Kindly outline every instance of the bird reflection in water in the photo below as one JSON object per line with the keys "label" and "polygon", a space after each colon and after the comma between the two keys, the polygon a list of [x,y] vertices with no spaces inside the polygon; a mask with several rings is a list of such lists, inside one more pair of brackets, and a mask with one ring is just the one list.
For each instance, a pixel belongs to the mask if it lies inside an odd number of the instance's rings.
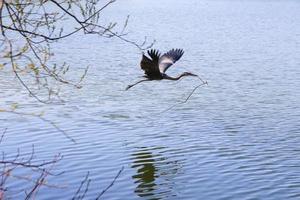
{"label": "bird reflection in water", "polygon": [[164,199],[167,197],[177,196],[173,193],[176,192],[172,189],[174,184],[172,181],[172,177],[173,177],[177,174],[179,167],[178,161],[169,161],[164,157],[163,157],[159,151],[164,148],[149,148],[143,147],[138,149],[138,151],[132,154],[133,163],[131,167],[137,170],[136,174],[131,177],[134,179],[135,184],[137,184],[135,192],[138,196],[153,200]]}

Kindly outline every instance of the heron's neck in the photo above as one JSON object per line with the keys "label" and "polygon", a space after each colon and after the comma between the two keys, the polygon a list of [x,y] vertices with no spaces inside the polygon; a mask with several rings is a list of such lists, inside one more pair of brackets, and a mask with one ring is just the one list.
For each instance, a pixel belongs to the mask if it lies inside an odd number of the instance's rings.
{"label": "heron's neck", "polygon": [[176,77],[172,77],[165,74],[164,75],[164,79],[171,80],[178,80],[184,76],[184,74],[182,74]]}

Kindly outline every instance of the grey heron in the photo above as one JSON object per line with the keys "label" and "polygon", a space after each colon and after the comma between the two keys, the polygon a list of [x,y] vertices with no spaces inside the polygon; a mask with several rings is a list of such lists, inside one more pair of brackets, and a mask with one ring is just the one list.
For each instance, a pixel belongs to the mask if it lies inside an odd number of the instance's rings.
{"label": "grey heron", "polygon": [[142,82],[148,81],[159,80],[163,80],[163,79],[176,81],[180,79],[185,76],[196,76],[198,75],[189,72],[185,72],[176,77],[172,77],[164,73],[168,70],[169,66],[170,67],[177,61],[181,58],[184,52],[182,49],[172,49],[166,53],[161,56],[161,55],[158,50],[152,49],[147,51],[148,55],[147,57],[143,52],[141,63],[140,61],[140,64],[141,68],[144,72],[145,74],[144,76],[146,79],[141,80],[131,85],[128,85],[126,89],[127,90],[136,85]]}

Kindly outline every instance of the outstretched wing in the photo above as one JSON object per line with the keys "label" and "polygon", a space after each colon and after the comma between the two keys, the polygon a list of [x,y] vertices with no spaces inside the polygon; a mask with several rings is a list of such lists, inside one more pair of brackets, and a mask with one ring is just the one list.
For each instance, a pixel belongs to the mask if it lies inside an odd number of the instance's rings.
{"label": "outstretched wing", "polygon": [[184,53],[185,52],[181,49],[173,49],[162,55],[159,60],[159,69],[161,73],[165,73],[170,66],[171,66],[177,61],[181,58]]}
{"label": "outstretched wing", "polygon": [[152,49],[147,51],[150,58],[148,58],[144,53],[140,64],[142,70],[144,70],[145,74],[150,78],[160,77],[161,75],[158,64],[160,56],[158,50],[157,50]]}

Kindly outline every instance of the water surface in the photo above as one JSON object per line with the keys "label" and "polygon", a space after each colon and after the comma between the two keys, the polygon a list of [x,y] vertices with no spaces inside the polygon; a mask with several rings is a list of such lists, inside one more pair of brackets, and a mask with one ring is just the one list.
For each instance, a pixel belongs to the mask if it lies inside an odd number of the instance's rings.
{"label": "water surface", "polygon": [[[145,36],[158,41],[154,46],[164,51],[178,47],[183,48],[185,53],[181,60],[167,72],[172,76],[185,71],[189,71],[199,74],[210,84],[196,91],[187,103],[179,105],[167,112],[161,112],[187,96],[194,86],[199,85],[199,79],[187,78],[178,82],[166,81],[142,83],[128,91],[123,91],[127,85],[139,79],[143,72],[139,68],[140,53],[135,47],[118,40],[79,35],[65,40],[55,45],[56,60],[70,62],[75,80],[86,65],[91,65],[88,75],[81,90],[67,87],[62,90],[61,96],[67,102],[48,105],[40,104],[28,96],[22,87],[12,83],[16,81],[11,74],[1,74],[1,107],[7,107],[16,102],[20,104],[19,110],[25,112],[45,112],[44,117],[53,121],[78,142],[74,144],[50,125],[35,117],[22,117],[8,113],[0,113],[0,129],[9,128],[0,149],[10,155],[15,155],[18,147],[25,154],[30,152],[33,143],[37,160],[48,160],[60,152],[64,157],[54,169],[58,172],[65,171],[64,175],[49,178],[49,183],[68,186],[64,189],[43,188],[39,194],[39,199],[64,199],[72,196],[88,171],[92,180],[86,199],[93,199],[110,183],[123,166],[124,169],[111,189],[104,194],[103,199],[300,199],[300,95],[299,91],[300,85],[300,3],[296,1],[195,1],[122,0],[116,3],[106,11],[103,20],[111,19],[122,22],[128,14],[132,17],[128,27],[130,38],[141,42]],[[9,186],[15,190],[8,195],[13,199],[20,198],[25,194],[18,191],[22,184],[17,181],[11,181]]]}

